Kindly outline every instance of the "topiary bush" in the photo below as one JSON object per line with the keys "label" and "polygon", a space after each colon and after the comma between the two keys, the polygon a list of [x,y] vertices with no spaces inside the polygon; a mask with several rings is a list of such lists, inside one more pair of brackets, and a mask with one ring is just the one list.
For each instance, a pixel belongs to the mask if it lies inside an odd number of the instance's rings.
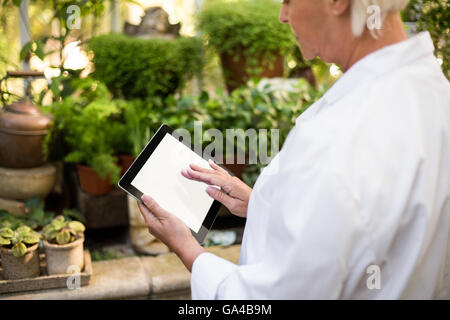
{"label": "topiary bush", "polygon": [[104,82],[115,97],[130,99],[137,98],[143,99],[155,96],[165,97],[174,93],[183,86],[188,78],[201,71],[202,67],[202,40],[195,38],[178,38],[173,40],[163,39],[144,39],[134,38],[124,35],[104,35],[90,39],[89,47],[94,53],[93,61],[95,68],[94,77]]}

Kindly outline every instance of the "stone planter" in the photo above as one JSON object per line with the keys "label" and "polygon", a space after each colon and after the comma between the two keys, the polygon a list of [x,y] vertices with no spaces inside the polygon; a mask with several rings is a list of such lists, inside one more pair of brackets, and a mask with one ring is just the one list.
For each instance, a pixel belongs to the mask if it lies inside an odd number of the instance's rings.
{"label": "stone planter", "polygon": [[169,252],[169,248],[149,233],[148,229],[138,207],[136,199],[128,195],[128,210],[129,214],[130,234],[130,240],[133,247],[136,252],[144,254],[157,255],[167,253]]}
{"label": "stone planter", "polygon": [[36,196],[40,196],[41,198],[45,198],[50,193],[54,186],[56,178],[56,167],[50,164],[48,164],[43,166],[29,169],[13,169],[0,167],[0,198],[6,199],[23,200]]}
{"label": "stone planter", "polygon": [[38,251],[39,243],[38,243],[28,248],[26,254],[21,257],[15,257],[10,249],[3,248],[0,250],[3,273],[4,278],[8,280],[14,280],[21,279],[38,277],[40,274],[40,263]]}
{"label": "stone planter", "polygon": [[83,249],[84,237],[68,244],[62,245],[52,244],[45,240],[43,241],[46,257],[47,267],[47,271],[49,275],[61,274],[70,273],[69,267],[76,266],[79,268],[79,271],[83,270],[84,264],[84,251]]}

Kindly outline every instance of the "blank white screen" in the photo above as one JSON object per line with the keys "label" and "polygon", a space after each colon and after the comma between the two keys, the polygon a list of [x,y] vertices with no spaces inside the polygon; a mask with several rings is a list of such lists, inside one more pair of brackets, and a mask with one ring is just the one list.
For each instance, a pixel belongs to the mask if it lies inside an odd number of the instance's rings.
{"label": "blank white screen", "polygon": [[205,192],[206,188],[205,184],[200,182],[189,180],[181,175],[181,170],[189,168],[189,164],[194,163],[205,168],[209,168],[209,163],[171,135],[167,133],[158,146],[133,180],[131,184],[143,193],[149,195],[156,200],[161,207],[173,214],[183,221],[190,229],[197,233],[199,230],[214,200]]}

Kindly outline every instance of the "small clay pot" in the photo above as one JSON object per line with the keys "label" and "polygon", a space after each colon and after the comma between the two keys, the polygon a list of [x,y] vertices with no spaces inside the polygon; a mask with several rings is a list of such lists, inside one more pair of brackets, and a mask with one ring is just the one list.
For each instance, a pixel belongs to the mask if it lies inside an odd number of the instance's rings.
{"label": "small clay pot", "polygon": [[83,250],[84,237],[83,237],[73,242],[65,245],[52,244],[45,240],[43,241],[46,257],[47,269],[48,275],[71,273],[69,267],[76,266],[78,267],[80,272],[81,272],[84,266],[84,248]]}
{"label": "small clay pot", "polygon": [[134,156],[125,154],[119,154],[118,157],[118,163],[121,168],[121,175],[122,177],[135,160],[136,159]]}
{"label": "small clay pot", "polygon": [[27,248],[27,251],[24,256],[20,257],[15,257],[13,254],[11,249],[7,249],[3,248],[0,250],[2,267],[3,267],[3,275],[6,280],[15,280],[20,279],[31,278],[36,277],[40,275],[40,265],[38,247],[39,249],[39,243]]}
{"label": "small clay pot", "polygon": [[101,179],[97,173],[92,167],[79,164],[77,164],[77,168],[81,189],[86,192],[92,195],[98,196],[107,194],[113,190],[113,186],[108,176],[104,179]]}

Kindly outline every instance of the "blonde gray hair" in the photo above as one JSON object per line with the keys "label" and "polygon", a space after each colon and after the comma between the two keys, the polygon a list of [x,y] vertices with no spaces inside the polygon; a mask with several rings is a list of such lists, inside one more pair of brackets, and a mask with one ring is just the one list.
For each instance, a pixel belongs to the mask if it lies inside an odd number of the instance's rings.
{"label": "blonde gray hair", "polygon": [[[379,10],[381,23],[382,24],[387,16],[391,13],[396,12],[405,8],[408,4],[410,0],[351,0],[351,7],[352,31],[354,36],[357,37],[361,36],[367,27],[367,22],[370,17],[370,12],[369,7],[374,6]],[[372,36],[376,37],[376,30],[371,30],[370,29]]]}

